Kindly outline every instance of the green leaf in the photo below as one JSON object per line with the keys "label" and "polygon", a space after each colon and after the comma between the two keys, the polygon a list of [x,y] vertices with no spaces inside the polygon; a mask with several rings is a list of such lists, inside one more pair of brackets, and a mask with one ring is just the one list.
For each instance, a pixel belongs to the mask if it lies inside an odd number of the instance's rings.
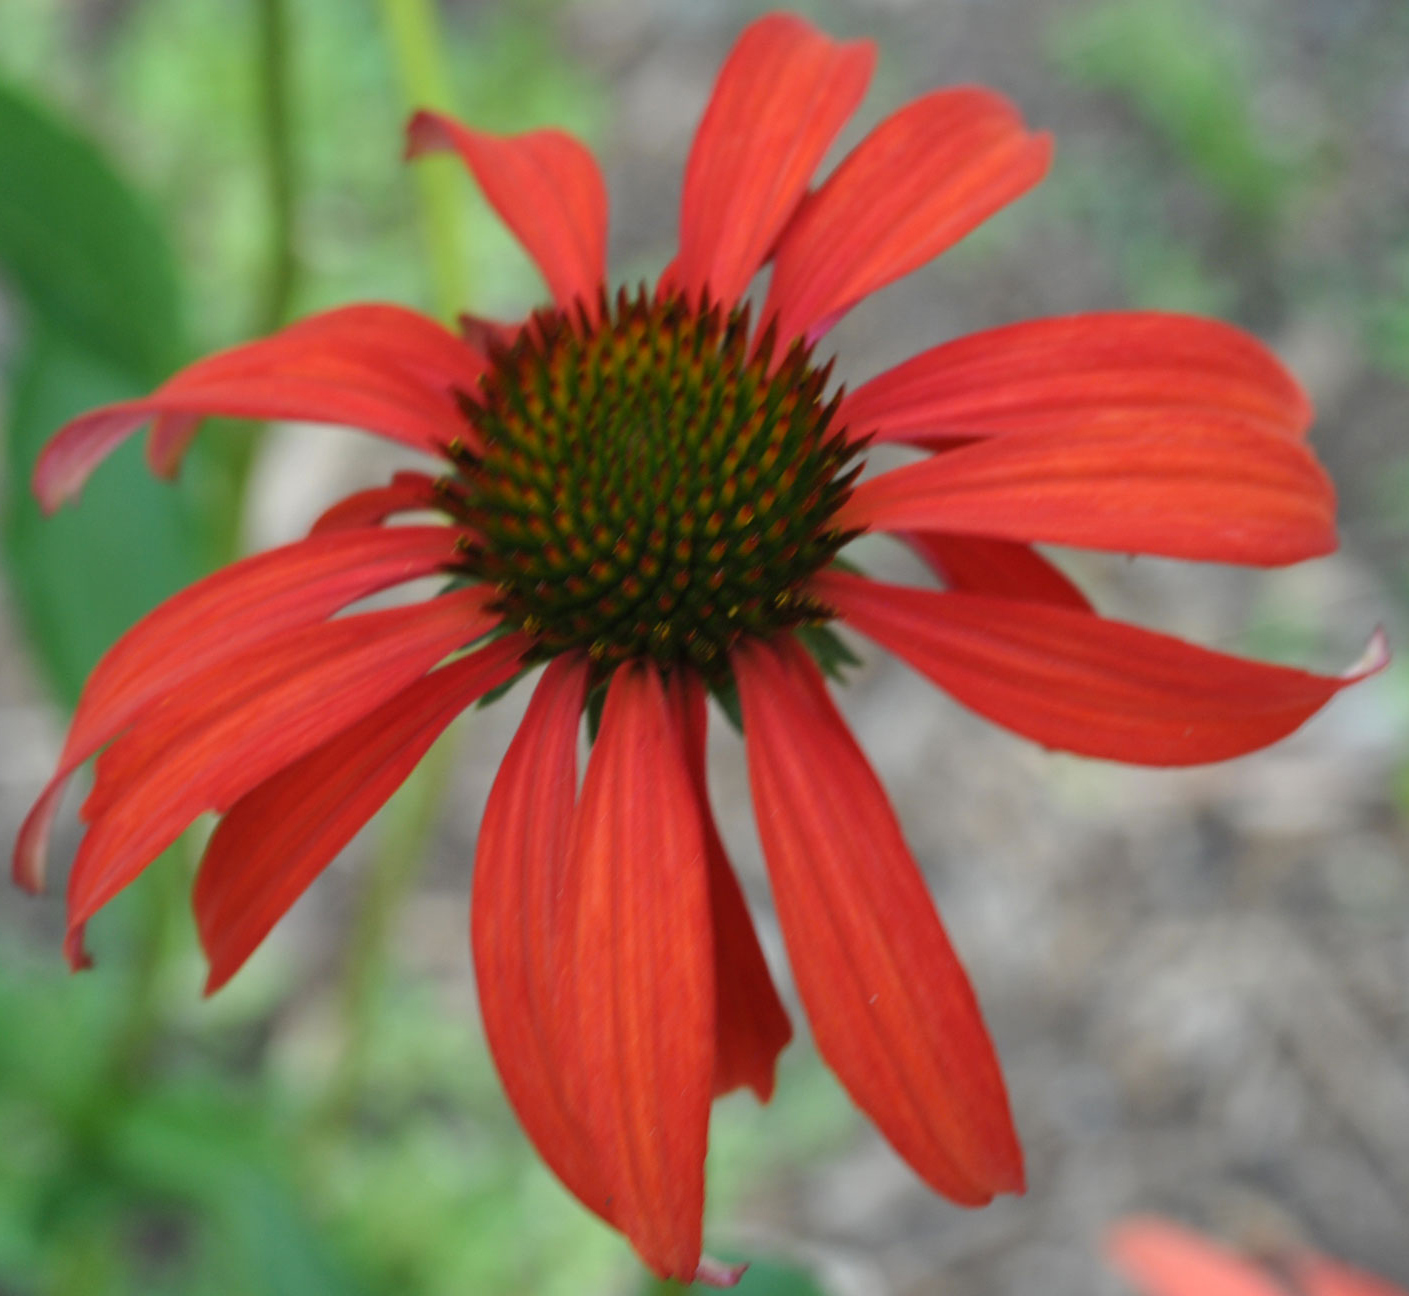
{"label": "green leaf", "polygon": [[[32,466],[45,441],[68,419],[97,404],[139,395],[161,379],[183,358],[180,299],[173,254],[160,224],[91,143],[7,86],[0,85],[0,269],[22,296],[24,343],[9,376],[10,406],[5,424],[6,494],[4,501],[5,558],[29,636],[58,694],[71,703],[102,652],[141,615],[199,575],[212,559],[225,522],[217,459],[197,453],[187,465],[185,494],[149,477],[135,443],[124,447],[94,476],[80,504],[45,520],[28,490]],[[194,483],[216,507],[200,508],[189,491]]]}
{"label": "green leaf", "polygon": [[45,518],[29,490],[30,469],[43,443],[65,420],[94,405],[136,394],[135,380],[34,321],[11,384],[11,406],[7,429],[8,471],[4,537],[9,574],[28,633],[59,695],[71,704],[98,658],[127,627],[165,598],[201,575],[208,543],[188,496],[148,474],[136,440],[121,448],[89,481],[80,503]]}
{"label": "green leaf", "polygon": [[107,360],[145,385],[161,379],[181,357],[182,336],[175,264],[158,221],[88,140],[7,86],[0,85],[0,266],[36,315],[90,353]]}

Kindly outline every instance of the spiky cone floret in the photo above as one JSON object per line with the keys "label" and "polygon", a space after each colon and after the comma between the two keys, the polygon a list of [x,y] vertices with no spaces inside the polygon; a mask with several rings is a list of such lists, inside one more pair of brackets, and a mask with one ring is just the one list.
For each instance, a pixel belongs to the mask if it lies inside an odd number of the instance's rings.
{"label": "spiky cone floret", "polygon": [[[862,96],[875,59],[869,43],[836,43],[797,17],[774,13],[745,30],[722,68],[686,163],[678,253],[652,291],[607,295],[605,189],[589,152],[559,130],[497,138],[430,112],[412,119],[408,152],[455,151],[542,271],[552,302],[517,325],[468,318],[460,336],[414,312],[381,303],[339,308],[194,364],[142,399],[95,409],[59,431],[36,465],[35,491],[53,508],[124,438],[150,422],[149,460],[167,474],[207,414],[356,425],[422,455],[427,463],[333,505],[305,539],[228,566],[165,603],[115,644],[88,680],[53,777],[20,830],[15,878],[39,888],[50,826],[71,775],[98,755],[85,836],[69,878],[69,958],[81,964],[85,923],[199,813],[221,813],[194,886],[197,922],[217,989],[398,785],[454,716],[535,666],[545,666],[489,796],[476,854],[470,928],[486,1034],[510,1101],[546,1161],[579,1199],[624,1233],[655,1274],[727,1284],[738,1272],[702,1257],[703,1158],[712,1096],[745,1085],[766,1101],[790,1027],[711,814],[703,765],[708,691],[738,709],[757,819],[789,961],[821,1054],[901,1156],[938,1192],[970,1206],[1023,1186],[1022,1159],[992,1041],[885,795],[834,704],[814,654],[819,623],[839,622],[889,648],[974,711],[1051,748],[1154,766],[1222,760],[1276,741],[1386,659],[1382,639],[1338,678],[1238,659],[1100,615],[1037,544],[1048,543],[1268,566],[1316,556],[1335,547],[1333,489],[1306,442],[1310,403],[1266,347],[1226,324],[1135,311],[1032,321],[941,344],[844,392],[815,354],[831,325],[864,297],[927,262],[1042,178],[1051,148],[999,94],[968,87],[931,92],[884,120],[821,182],[812,175]],[[894,535],[934,570],[937,589],[869,580],[838,552],[863,531]],[[345,612],[367,595],[435,575],[440,595],[376,612]],[[888,441],[915,447],[918,460],[857,481],[867,446]],[[581,716],[596,706],[600,724],[579,789]],[[743,298],[765,264],[772,272],[756,326]]]}

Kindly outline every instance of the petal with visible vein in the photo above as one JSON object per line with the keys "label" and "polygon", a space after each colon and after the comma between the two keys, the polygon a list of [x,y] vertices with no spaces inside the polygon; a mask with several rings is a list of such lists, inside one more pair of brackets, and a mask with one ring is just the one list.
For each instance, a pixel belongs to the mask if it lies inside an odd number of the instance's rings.
{"label": "petal with visible vein", "polygon": [[1029,546],[1008,541],[939,533],[911,532],[900,536],[946,583],[950,590],[1052,604],[1089,612],[1094,611],[1088,599],[1061,570]]}
{"label": "petal with visible vein", "polygon": [[956,441],[1022,432],[1064,434],[1112,417],[1130,418],[1143,425],[1162,423],[1175,432],[1189,419],[1228,417],[1290,437],[1303,437],[1313,418],[1310,402],[1291,374],[1264,345],[1245,332],[1221,322],[1159,312],[1113,312],[1033,320],[967,336],[933,348],[859,386],[845,397],[836,419],[853,436],[942,447]]}
{"label": "petal with visible vein", "polygon": [[816,192],[805,199],[780,235],[764,319],[777,315],[779,337],[816,339],[861,299],[931,260],[1042,179],[1050,163],[1051,143],[1047,136],[1028,133],[1012,103],[991,91],[965,87],[932,92],[898,111],[869,134]]}
{"label": "petal with visible vein", "polygon": [[1095,423],[1058,437],[1026,432],[973,444],[889,471],[858,485],[836,514],[836,526],[901,532],[946,531],[1028,543],[1043,542],[1096,549],[1263,566],[1286,564],[1329,553],[1336,547],[1334,487],[1306,445],[1238,423],[1208,419],[1188,422],[1174,433],[1155,418],[1138,422]]}
{"label": "petal with visible vein", "polygon": [[686,758],[699,809],[708,865],[715,966],[716,1036],[714,1091],[717,1096],[748,1085],[763,1103],[770,1099],[775,1085],[777,1057],[792,1039],[792,1029],[769,972],[745,900],[714,821],[709,804],[705,760],[707,722],[705,690],[697,674],[677,669],[668,679],[667,690],[683,740]]}
{"label": "petal with visible vein", "polygon": [[215,992],[235,974],[287,910],[405,780],[450,722],[484,693],[513,677],[531,643],[523,635],[509,635],[417,681],[379,708],[242,796],[222,819],[206,848],[195,883],[194,906],[202,944],[210,965],[206,994]]}
{"label": "petal with visible vein", "polygon": [[412,158],[436,151],[455,151],[470,170],[486,198],[538,266],[558,306],[565,309],[580,300],[591,315],[606,277],[607,194],[592,153],[571,136],[557,129],[537,130],[514,136],[497,136],[472,129],[445,115],[424,111],[415,114],[407,130],[407,157]]}
{"label": "petal with visible vein", "polygon": [[471,908],[471,939],[485,1035],[507,1096],[532,1142],[554,1173],[583,1203],[611,1222],[615,1213],[579,1114],[569,1105],[563,1078],[573,1059],[561,1057],[557,1026],[564,989],[556,976],[552,944],[559,898],[566,870],[568,841],[577,787],[577,748],[588,675],[586,659],[561,656],[547,667],[498,772],[479,830]]}
{"label": "petal with visible vein", "polygon": [[953,951],[883,791],[830,699],[819,671],[806,651],[790,636],[769,643],[747,642],[731,656],[741,701],[755,814],[789,956],[819,1050],[851,1095],[903,1157],[934,1189],[960,1204],[979,1205],[1023,1186],[1022,1162],[999,1066],[967,976]]}
{"label": "petal with visible vein", "polygon": [[561,936],[559,976],[566,998],[561,1047],[571,1103],[581,1114],[616,1221],[652,1272],[689,1283],[700,1265],[705,1153],[714,1061],[713,961],[705,848],[698,810],[676,724],[654,665],[625,663],[613,674],[574,819],[558,922]]}
{"label": "petal with visible vein", "polygon": [[793,14],[771,14],[756,21],[743,32],[722,68],[695,137],[686,168],[681,207],[679,256],[672,270],[672,284],[694,302],[705,291],[727,309],[733,307],[771,251],[780,231],[796,208],[826,150],[859,103],[875,66],[875,48],[870,42],[836,43]]}
{"label": "petal with visible vein", "polygon": [[258,644],[187,679],[181,689],[149,710],[98,758],[96,782],[82,813],[91,825],[81,845],[69,881],[70,956],[76,956],[82,924],[135,877],[203,811],[224,812],[249,791],[411,685],[448,654],[492,629],[498,618],[486,608],[494,593],[478,586],[418,604],[302,627]]}
{"label": "petal with visible vein", "polygon": [[207,357],[183,369],[146,397],[101,407],[67,423],[45,446],[34,469],[33,487],[44,508],[51,510],[77,494],[95,466],[139,427],[156,419],[149,456],[157,470],[171,474],[197,422],[208,416],[260,419],[289,419],[351,425],[430,454],[454,438],[473,438],[453,392],[471,388],[484,368],[483,357],[435,322],[398,307],[370,305],[344,308],[291,325],[275,335]]}
{"label": "petal with visible vein", "polygon": [[1208,763],[1252,752],[1290,734],[1342,689],[1381,668],[1388,659],[1382,635],[1376,635],[1361,662],[1347,676],[1331,677],[1242,659],[1204,649],[1169,636],[1064,607],[893,586],[830,570],[815,577],[810,591],[853,627],[887,648],[979,714],[1045,746],[1128,763],[1168,766]]}
{"label": "petal with visible vein", "polygon": [[131,629],[105,654],[83,688],[55,774],[20,828],[13,863],[15,882],[34,892],[42,886],[50,828],[69,777],[85,761],[116,736],[157,699],[177,688],[192,676],[249,647],[291,629],[319,621],[370,593],[447,568],[454,560],[456,532],[443,526],[381,530],[362,530],[302,541],[248,558],[220,570],[169,599]]}

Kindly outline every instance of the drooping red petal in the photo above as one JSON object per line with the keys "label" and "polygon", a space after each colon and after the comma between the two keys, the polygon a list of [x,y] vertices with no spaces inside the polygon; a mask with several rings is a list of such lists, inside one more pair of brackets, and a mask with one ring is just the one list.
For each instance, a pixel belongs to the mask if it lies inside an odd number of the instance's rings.
{"label": "drooping red petal", "polygon": [[126,633],[104,656],[85,684],[55,773],[24,822],[17,839],[13,864],[16,883],[35,892],[42,886],[50,827],[71,774],[160,698],[197,673],[253,645],[291,629],[316,622],[371,593],[445,568],[454,562],[456,531],[443,527],[408,528],[350,531],[299,542],[251,557],[224,568],[169,599]]}
{"label": "drooping red petal", "polygon": [[1160,422],[1176,432],[1188,418],[1237,418],[1263,430],[1299,438],[1309,429],[1313,414],[1310,402],[1294,378],[1267,348],[1244,331],[1217,321],[1153,312],[1114,312],[1027,321],[957,339],[927,351],[863,384],[845,397],[836,418],[852,437],[930,445],[1017,432],[1064,434],[1113,417],[1132,418],[1145,425]]}
{"label": "drooping red petal", "polygon": [[310,537],[344,530],[378,526],[391,516],[401,513],[443,509],[445,502],[435,479],[424,473],[405,471],[396,473],[389,485],[361,491],[336,502],[321,514],[310,529]]}
{"label": "drooping red petal", "polygon": [[887,585],[834,570],[815,576],[811,591],[855,628],[877,641],[976,712],[1045,746],[1130,763],[1166,766],[1214,762],[1256,750],[1289,735],[1342,689],[1381,668],[1388,659],[1382,635],[1376,635],[1362,662],[1347,675],[1331,678],[1206,650],[1162,634],[1059,606]]}
{"label": "drooping red petal", "polygon": [[134,431],[155,418],[160,426],[149,453],[158,470],[171,473],[198,420],[211,415],[258,419],[291,419],[351,425],[428,453],[457,437],[468,440],[474,436],[456,402],[454,390],[470,390],[484,367],[483,357],[432,320],[394,306],[369,305],[345,308],[296,323],[270,337],[209,356],[179,372],[145,398],[99,407],[66,424],[44,448],[34,470],[33,487],[44,508],[51,510],[78,492],[95,466]]}
{"label": "drooping red petal", "polygon": [[926,263],[1041,180],[1050,162],[1051,139],[1027,132],[1014,105],[991,91],[966,87],[933,92],[900,109],[869,134],[816,192],[805,199],[779,237],[765,320],[776,311],[780,338],[817,337],[864,297]]}
{"label": "drooping red petal", "polygon": [[791,1026],[762,953],[745,900],[716,827],[709,805],[705,760],[707,728],[706,697],[702,683],[694,673],[676,669],[667,682],[667,692],[682,738],[687,764],[699,807],[708,867],[715,968],[716,1040],[714,1094],[720,1095],[746,1085],[765,1103],[773,1095],[777,1057],[792,1038]]}
{"label": "drooping red petal", "polygon": [[875,65],[875,47],[869,42],[838,44],[793,14],[769,14],[745,29],[721,70],[692,146],[685,173],[680,222],[680,252],[671,274],[673,285],[694,301],[706,290],[727,309],[735,304],[769,254],[778,235],[800,201],[827,148],[860,102]]}
{"label": "drooping red petal", "polygon": [[1161,1219],[1150,1217],[1125,1220],[1107,1235],[1105,1249],[1110,1264],[1144,1296],[1289,1296],[1283,1286],[1248,1260],[1190,1230]]}
{"label": "drooping red petal", "polygon": [[497,775],[478,833],[471,911],[471,939],[485,1035],[507,1095],[529,1137],[549,1167],[583,1203],[613,1223],[618,1215],[580,1116],[569,1104],[557,1026],[565,987],[558,974],[552,944],[567,862],[568,841],[577,786],[577,746],[589,669],[585,658],[559,657],[547,667]]}
{"label": "drooping red petal", "polygon": [[700,1263],[705,1154],[714,1062],[714,971],[703,832],[679,736],[657,671],[649,664],[625,664],[614,671],[573,823],[558,921],[562,940],[558,976],[565,998],[561,1050],[571,1106],[580,1112],[602,1177],[611,1212],[648,1267],[660,1276],[693,1281]]}
{"label": "drooping red petal", "polygon": [[935,1189],[960,1204],[981,1205],[998,1193],[1023,1189],[1022,1161],[997,1060],[966,974],[952,950],[881,786],[830,700],[818,667],[790,635],[768,643],[746,642],[731,657],[741,700],[755,812],[789,956],[819,1050],[851,1095],[906,1161]]}
{"label": "drooping red petal", "polygon": [[186,450],[196,434],[202,420],[200,415],[177,415],[160,415],[153,420],[148,436],[146,454],[148,466],[155,476],[170,479],[176,476]]}
{"label": "drooping red petal", "polygon": [[509,635],[421,679],[351,726],[242,796],[220,822],[205,851],[195,883],[194,906],[202,944],[210,965],[206,994],[213,993],[235,974],[292,904],[398,788],[450,722],[484,693],[513,677],[531,643],[525,636]]}
{"label": "drooping red petal", "polygon": [[277,335],[312,346],[326,345],[334,337],[342,346],[368,358],[378,358],[410,374],[429,380],[444,380],[463,389],[473,384],[486,365],[484,349],[463,335],[457,336],[436,320],[398,305],[385,303],[358,303],[311,315],[291,323]]}
{"label": "drooping red petal", "polygon": [[914,532],[900,537],[943,579],[951,590],[1053,604],[1089,612],[1094,610],[1086,597],[1064,573],[1029,546],[1007,541],[939,533]]}
{"label": "drooping red petal", "polygon": [[1379,1277],[1312,1253],[1302,1253],[1291,1259],[1287,1266],[1292,1275],[1298,1296],[1407,1296],[1403,1289]]}
{"label": "drooping red petal", "polygon": [[79,849],[69,881],[70,937],[204,811],[224,812],[249,791],[402,691],[456,648],[488,632],[498,618],[485,609],[494,593],[478,586],[418,604],[301,627],[270,641],[264,641],[187,679],[181,689],[148,711],[99,757],[95,785],[82,813],[91,825]]}
{"label": "drooping red petal", "polygon": [[598,294],[605,281],[607,226],[607,194],[594,158],[582,144],[561,130],[538,130],[514,136],[497,136],[471,129],[444,114],[422,111],[413,116],[407,131],[407,158],[412,158],[436,151],[455,151],[470,170],[485,197],[539,267],[556,303],[565,309],[580,299],[589,312],[595,311]]}
{"label": "drooping red petal", "polygon": [[889,471],[858,485],[835,517],[837,527],[898,531],[946,531],[1003,539],[1263,566],[1285,564],[1328,553],[1336,548],[1334,486],[1305,444],[1232,422],[1191,419],[1174,434],[1158,420],[1119,420],[1071,430],[1060,437],[1025,432],[973,444]]}

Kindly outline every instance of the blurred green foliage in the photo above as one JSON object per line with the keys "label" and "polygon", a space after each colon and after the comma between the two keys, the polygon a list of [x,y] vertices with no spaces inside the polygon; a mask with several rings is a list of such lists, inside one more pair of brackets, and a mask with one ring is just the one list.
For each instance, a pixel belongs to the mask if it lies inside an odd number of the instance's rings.
{"label": "blurred green foliage", "polygon": [[1113,0],[1081,11],[1056,29],[1055,51],[1063,66],[1086,82],[1121,95],[1213,192],[1243,216],[1263,225],[1283,212],[1297,177],[1297,157],[1289,154],[1285,134],[1274,149],[1249,107],[1259,81],[1255,45],[1208,0]]}

